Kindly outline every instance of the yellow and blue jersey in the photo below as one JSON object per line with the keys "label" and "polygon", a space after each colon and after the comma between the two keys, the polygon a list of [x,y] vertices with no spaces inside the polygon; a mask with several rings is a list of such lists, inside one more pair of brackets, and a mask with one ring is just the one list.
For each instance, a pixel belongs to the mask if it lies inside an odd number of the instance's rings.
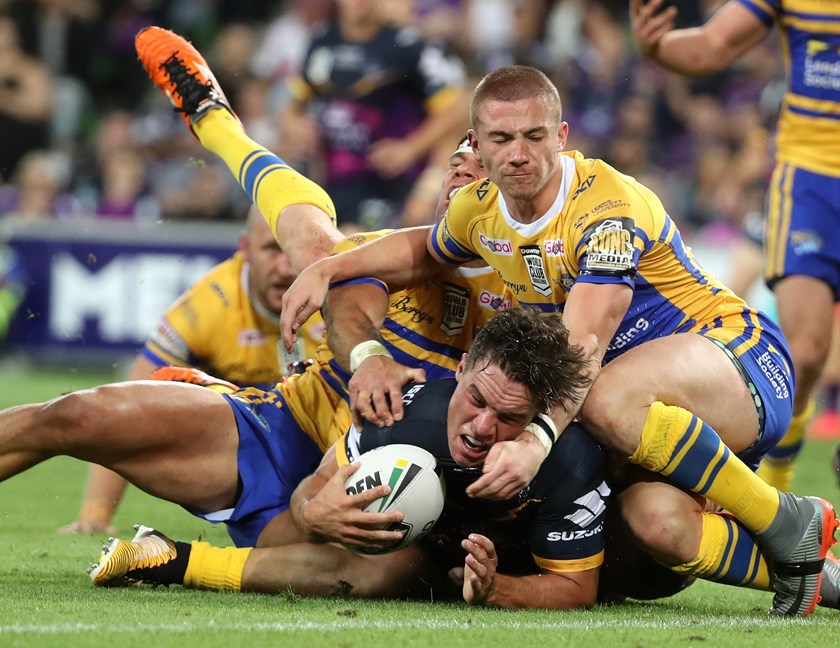
{"label": "yellow and blue jersey", "polygon": [[758,313],[701,267],[657,197],[647,188],[599,160],[585,158],[578,152],[560,155],[563,172],[563,184],[552,207],[534,223],[523,224],[513,220],[496,186],[488,179],[461,189],[454,197],[448,213],[433,231],[433,245],[439,257],[454,264],[481,257],[494,267],[519,305],[562,312],[571,287],[577,282],[626,284],[633,289],[633,299],[605,355],[606,362],[644,341],[675,333],[702,332],[714,338],[718,329],[723,342],[729,343],[734,335],[747,347],[755,344],[763,326]]}
{"label": "yellow and blue jersey", "polygon": [[[395,360],[407,366],[424,369],[429,380],[452,377],[463,353],[468,349],[477,330],[492,316],[511,305],[511,298],[498,276],[489,267],[453,269],[428,282],[423,282],[389,294],[389,309],[379,336]],[[302,428],[325,450],[348,430],[350,423],[348,383],[350,376],[335,360],[325,342],[314,355],[315,362],[303,374],[291,377],[277,388]],[[385,231],[354,235],[337,244],[335,252],[351,249],[383,235]],[[388,288],[381,282],[370,279],[386,292]]]}
{"label": "yellow and blue jersey", "polygon": [[777,157],[779,161],[831,176],[840,177],[840,159],[836,153],[840,148],[840,3],[827,0],[738,0],[741,4],[755,15],[769,29],[778,24],[788,84],[778,124]]}
{"label": "yellow and blue jersey", "polygon": [[280,339],[279,318],[262,308],[250,294],[247,265],[237,252],[233,257],[219,264],[175,301],[163,316],[143,350],[144,356],[156,365],[194,366],[213,375],[243,386],[259,386],[268,389],[284,377],[288,362],[313,357],[324,332],[323,320],[316,314],[301,330],[301,343],[293,354],[287,354]]}

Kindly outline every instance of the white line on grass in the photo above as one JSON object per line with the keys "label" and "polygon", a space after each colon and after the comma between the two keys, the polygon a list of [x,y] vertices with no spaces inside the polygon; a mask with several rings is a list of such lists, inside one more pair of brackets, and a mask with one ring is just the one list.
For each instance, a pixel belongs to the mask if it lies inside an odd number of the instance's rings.
{"label": "white line on grass", "polygon": [[193,632],[200,629],[243,631],[306,631],[325,632],[341,630],[460,629],[533,629],[537,630],[588,629],[644,629],[677,628],[760,628],[776,625],[835,625],[836,621],[826,617],[807,619],[764,618],[749,619],[693,618],[661,621],[653,620],[577,620],[542,622],[520,622],[510,621],[497,623],[448,621],[346,621],[327,623],[301,622],[291,623],[217,623],[211,620],[197,623],[127,625],[129,624],[16,624],[0,626],[0,635],[7,634],[23,635],[30,634],[57,635],[66,634],[97,633],[122,634],[140,631],[157,632]]}

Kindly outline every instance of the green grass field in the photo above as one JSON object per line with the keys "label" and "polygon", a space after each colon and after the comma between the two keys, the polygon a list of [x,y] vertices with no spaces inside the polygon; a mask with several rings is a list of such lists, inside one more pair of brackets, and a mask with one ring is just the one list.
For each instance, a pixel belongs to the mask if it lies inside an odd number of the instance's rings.
{"label": "green grass field", "polygon": [[[806,620],[780,620],[767,617],[771,595],[701,582],[670,599],[649,603],[631,603],[583,612],[513,612],[430,603],[379,602],[188,591],[180,588],[93,589],[84,571],[97,556],[104,536],[60,536],[55,530],[75,517],[85,477],[85,465],[60,457],[0,485],[0,646],[176,646],[209,648],[215,646],[291,646],[353,648],[384,646],[402,648],[548,646],[745,646],[822,646],[831,641],[840,618],[835,610],[819,610]],[[201,536],[211,542],[229,544],[224,530],[195,519],[181,509],[132,490],[122,505],[116,521],[123,535],[132,535],[131,523],[148,523],[179,539],[189,540]],[[47,398],[108,380],[111,376],[71,372],[25,371],[12,368],[0,372],[0,405],[5,406]],[[840,500],[828,460],[834,441],[815,441],[807,445],[795,481],[795,490]]]}

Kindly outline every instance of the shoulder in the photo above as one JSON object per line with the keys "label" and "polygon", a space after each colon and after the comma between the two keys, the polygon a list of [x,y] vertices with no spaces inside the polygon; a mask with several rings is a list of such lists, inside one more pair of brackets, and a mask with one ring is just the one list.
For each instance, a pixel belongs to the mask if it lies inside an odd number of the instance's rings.
{"label": "shoulder", "polygon": [[447,216],[452,215],[457,218],[469,218],[487,213],[498,204],[498,187],[489,179],[483,179],[472,183],[459,189],[452,198],[448,209]]}
{"label": "shoulder", "polygon": [[[554,481],[577,481],[583,483],[588,483],[596,479],[600,480],[603,476],[605,461],[604,453],[596,441],[584,429],[579,423],[572,423],[561,434],[542,466],[538,474],[544,478],[548,475],[552,475]],[[557,475],[565,475],[564,480],[557,479]]]}

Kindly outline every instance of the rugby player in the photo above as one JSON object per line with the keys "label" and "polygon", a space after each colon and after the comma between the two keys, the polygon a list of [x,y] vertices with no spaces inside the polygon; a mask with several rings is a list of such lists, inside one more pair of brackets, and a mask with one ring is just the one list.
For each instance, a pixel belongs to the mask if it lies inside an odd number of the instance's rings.
{"label": "rugby player", "polygon": [[[417,281],[437,271],[440,263],[457,264],[481,257],[497,271],[520,304],[563,314],[573,342],[587,349],[590,384],[578,394],[583,407],[550,412],[559,431],[575,416],[600,442],[658,477],[633,484],[639,496],[625,514],[632,530],[650,553],[678,572],[740,584],[755,579],[753,556],[734,550],[741,538],[757,539],[774,565],[772,613],[806,616],[819,601],[824,562],[838,523],[832,505],[821,498],[782,493],[762,481],[750,468],[783,434],[790,421],[794,390],[788,349],[779,328],[703,270],[686,247],[673,221],[651,191],[599,160],[586,159],[578,152],[563,153],[568,132],[555,86],[535,68],[516,66],[493,71],[478,84],[472,99],[470,140],[489,178],[457,192],[444,219],[430,230],[399,231],[365,248],[323,259],[304,271],[285,295],[281,323],[287,344],[295,340],[294,330],[322,303],[331,281],[372,275],[393,283]],[[507,494],[492,469],[469,488],[475,496]],[[735,515],[737,524],[705,509],[704,497]]]}
{"label": "rugby player", "polygon": [[[320,317],[314,317],[296,347],[289,354],[279,340],[279,316],[282,295],[295,277],[288,257],[280,248],[267,224],[253,206],[248,215],[245,229],[239,237],[239,252],[214,268],[175,301],[165,313],[134,363],[126,380],[158,379],[194,382],[219,390],[235,391],[240,386],[255,386],[267,389],[282,380],[292,366],[314,356],[323,335],[324,325]],[[117,474],[98,465],[91,465],[77,521],[61,528],[61,532],[117,532],[111,523],[127,482]],[[193,367],[201,371],[184,371],[180,368]]]}
{"label": "rugby player", "polygon": [[[510,500],[478,504],[467,496],[463,487],[481,475],[480,465],[495,442],[515,439],[538,412],[554,406],[569,407],[565,400],[579,389],[585,360],[580,349],[568,345],[568,335],[559,315],[545,317],[535,311],[515,309],[498,314],[480,330],[468,354],[461,360],[455,379],[433,381],[411,387],[406,394],[405,417],[391,427],[377,428],[369,424],[360,434],[354,428],[326,454],[316,473],[304,481],[294,493],[291,514],[295,526],[309,542],[264,549],[215,548],[203,542],[175,543],[150,528],[140,527],[134,542],[112,540],[89,574],[97,586],[143,581],[154,584],[179,583],[200,589],[228,589],[280,593],[290,588],[298,594],[430,598],[445,596],[447,573],[460,582],[459,592],[467,603],[502,607],[567,609],[592,606],[596,600],[599,567],[603,561],[604,498],[608,495],[600,447],[576,424],[565,430],[529,486]],[[348,496],[343,487],[361,453],[388,443],[409,443],[423,447],[434,455],[447,483],[445,509],[431,533],[415,546],[386,555],[365,556],[327,542],[384,546],[402,538],[399,531],[376,530],[375,525],[392,521],[395,513],[368,513],[358,510],[380,496],[385,486]],[[348,518],[357,522],[359,534],[345,534]]]}

